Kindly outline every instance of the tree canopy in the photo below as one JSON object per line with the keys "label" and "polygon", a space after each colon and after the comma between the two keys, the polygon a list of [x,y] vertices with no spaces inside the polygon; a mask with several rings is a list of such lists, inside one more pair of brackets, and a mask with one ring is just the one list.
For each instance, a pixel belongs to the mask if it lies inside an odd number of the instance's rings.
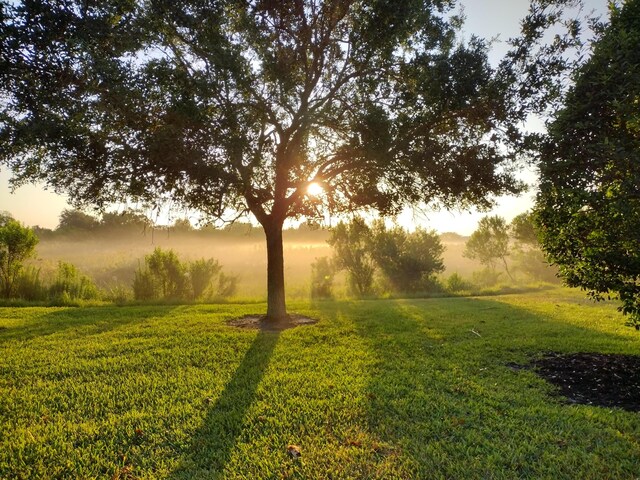
{"label": "tree canopy", "polygon": [[611,6],[610,22],[595,44],[591,58],[575,73],[575,84],[566,97],[564,108],[559,111],[549,129],[549,134],[541,158],[541,188],[537,200],[537,215],[543,247],[569,285],[582,287],[598,300],[613,293],[620,296],[623,312],[631,315],[631,322],[640,327],[640,1],[628,0],[620,7]]}
{"label": "tree canopy", "polygon": [[100,222],[95,217],[78,210],[64,209],[60,215],[57,230],[63,232],[85,232],[93,230],[97,228]]}
{"label": "tree canopy", "polygon": [[[562,21],[561,11],[571,0],[535,0],[507,57],[495,68],[487,61],[488,43],[474,36],[461,42],[454,0],[331,0],[120,1],[43,0],[1,3],[0,66],[2,73],[0,115],[0,161],[14,171],[14,183],[37,180],[69,193],[74,203],[103,206],[122,199],[156,205],[163,202],[200,211],[209,218],[252,213],[265,229],[268,250],[269,317],[284,316],[284,301],[281,232],[284,219],[373,208],[385,214],[398,212],[405,204],[436,203],[446,206],[490,205],[492,194],[520,192],[522,186],[513,176],[514,160],[532,145],[531,138],[518,128],[529,115],[545,108],[558,91],[561,71],[567,66],[561,55],[579,29],[576,23],[567,23],[569,36],[557,36],[550,45],[538,46],[547,28]],[[311,184],[320,195],[307,194]]]}

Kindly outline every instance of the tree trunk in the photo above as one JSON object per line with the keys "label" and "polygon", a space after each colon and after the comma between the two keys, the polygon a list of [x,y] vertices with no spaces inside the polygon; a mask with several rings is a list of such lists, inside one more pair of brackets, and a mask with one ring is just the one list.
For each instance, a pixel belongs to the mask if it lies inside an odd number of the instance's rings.
{"label": "tree trunk", "polygon": [[502,257],[503,265],[504,263],[505,270],[507,274],[513,283],[515,281],[509,270],[505,257]]}
{"label": "tree trunk", "polygon": [[267,285],[268,293],[267,320],[276,322],[287,319],[287,314],[285,300],[284,269],[283,240],[282,232],[283,222],[271,221],[263,225],[266,237],[267,247]]}

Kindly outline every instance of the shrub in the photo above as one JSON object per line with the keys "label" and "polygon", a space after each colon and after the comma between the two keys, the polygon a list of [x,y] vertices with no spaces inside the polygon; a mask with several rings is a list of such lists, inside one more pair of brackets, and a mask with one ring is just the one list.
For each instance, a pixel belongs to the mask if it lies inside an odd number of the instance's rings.
{"label": "shrub", "polygon": [[194,300],[195,299],[201,298],[211,286],[212,281],[216,275],[220,273],[222,267],[220,265],[215,259],[201,259],[190,263],[188,266],[188,271]]}
{"label": "shrub", "polygon": [[161,297],[159,286],[151,272],[148,270],[139,269],[135,271],[133,286],[134,298],[137,300],[153,300]]}
{"label": "shrub", "polygon": [[120,305],[124,304],[130,300],[131,300],[131,289],[120,283],[115,283],[105,288],[103,296],[105,300]]}
{"label": "shrub", "polygon": [[136,270],[133,285],[134,299],[139,300],[156,300],[161,299],[184,300],[191,300],[207,297],[224,298],[235,294],[237,287],[237,277],[226,275],[222,272],[222,266],[214,259],[202,259],[189,263],[182,263],[173,250],[165,251],[157,247],[152,254],[145,256],[144,265]]}
{"label": "shrub", "polygon": [[29,266],[21,271],[18,276],[15,285],[15,291],[17,297],[28,301],[45,300],[47,296],[47,290],[40,277],[40,269]]}
{"label": "shrub", "polygon": [[146,268],[151,276],[152,281],[157,288],[161,298],[168,299],[178,299],[186,297],[187,286],[186,268],[173,250],[165,251],[157,247],[153,253],[145,257]]}
{"label": "shrub", "polygon": [[490,287],[495,286],[498,282],[502,273],[495,270],[491,268],[485,268],[485,269],[478,271],[473,272],[472,280],[474,284],[483,287]]}
{"label": "shrub", "polygon": [[23,267],[23,261],[33,255],[38,239],[32,229],[24,226],[7,214],[2,214],[0,217],[0,294],[7,299],[14,295],[15,291],[15,284]]}
{"label": "shrub", "polygon": [[398,226],[387,229],[383,221],[376,221],[373,227],[370,245],[372,257],[395,291],[407,293],[437,291],[441,288],[434,274],[444,271],[444,266],[442,256],[444,248],[436,232],[419,229],[411,233]]}
{"label": "shrub", "polygon": [[215,292],[215,296],[221,298],[226,298],[231,296],[235,294],[237,290],[237,277],[224,274],[223,272],[220,272],[218,276],[217,288]]}
{"label": "shrub", "polygon": [[467,281],[456,272],[454,272],[447,278],[446,285],[446,289],[450,292],[457,292],[469,290],[473,289],[473,284]]}
{"label": "shrub", "polygon": [[55,280],[49,288],[50,297],[53,299],[74,300],[84,300],[97,299],[101,296],[97,287],[89,277],[80,274],[74,265],[64,262],[59,261]]}
{"label": "shrub", "polygon": [[334,253],[333,262],[336,268],[347,271],[349,284],[351,291],[359,296],[371,295],[375,270],[375,264],[371,256],[369,243],[371,234],[371,230],[362,218],[356,217],[348,224],[341,222],[332,230],[328,243],[334,247]]}
{"label": "shrub", "polygon": [[332,298],[333,294],[332,290],[334,277],[334,270],[328,257],[315,258],[315,260],[311,266],[311,298]]}

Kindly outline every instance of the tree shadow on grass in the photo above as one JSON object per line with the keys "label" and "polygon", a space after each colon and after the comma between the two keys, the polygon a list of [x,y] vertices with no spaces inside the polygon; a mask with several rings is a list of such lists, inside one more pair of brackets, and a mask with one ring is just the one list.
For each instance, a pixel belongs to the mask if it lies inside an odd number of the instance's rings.
{"label": "tree shadow on grass", "polygon": [[[24,317],[18,317],[18,323],[15,318],[0,319],[0,338],[0,344],[12,341],[26,341],[71,331],[78,336],[84,336],[95,335],[117,329],[132,323],[143,322],[154,317],[162,317],[179,307],[173,306],[133,307],[110,307],[72,307],[51,309],[43,308],[43,314],[30,317],[28,311],[24,309]],[[20,308],[15,312],[22,312]]]}
{"label": "tree shadow on grass", "polygon": [[[366,429],[379,438],[394,478],[625,478],[640,467],[634,442],[619,433],[619,412],[602,411],[594,412],[567,406],[552,396],[553,388],[530,372],[511,370],[506,363],[520,362],[545,351],[588,351],[630,349],[636,344],[627,337],[569,324],[550,315],[538,314],[494,299],[455,299],[319,304],[325,315],[352,318],[357,332],[377,358],[369,374]],[[631,426],[631,433],[640,426],[636,423]]]}
{"label": "tree shadow on grass", "polygon": [[245,354],[242,361],[225,387],[208,412],[202,426],[194,435],[187,456],[169,477],[173,479],[218,478],[222,473],[243,430],[245,416],[254,401],[258,386],[265,373],[279,337],[279,333],[260,331]]}

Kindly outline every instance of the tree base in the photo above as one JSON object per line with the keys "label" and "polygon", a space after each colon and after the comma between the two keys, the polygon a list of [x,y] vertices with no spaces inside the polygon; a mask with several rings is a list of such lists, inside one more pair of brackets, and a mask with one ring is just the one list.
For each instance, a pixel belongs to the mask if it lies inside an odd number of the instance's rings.
{"label": "tree base", "polygon": [[270,331],[277,332],[300,326],[316,324],[317,320],[306,316],[295,314],[290,314],[282,318],[272,319],[265,315],[251,314],[242,317],[230,320],[227,325],[239,328],[252,329],[257,329],[263,331]]}

